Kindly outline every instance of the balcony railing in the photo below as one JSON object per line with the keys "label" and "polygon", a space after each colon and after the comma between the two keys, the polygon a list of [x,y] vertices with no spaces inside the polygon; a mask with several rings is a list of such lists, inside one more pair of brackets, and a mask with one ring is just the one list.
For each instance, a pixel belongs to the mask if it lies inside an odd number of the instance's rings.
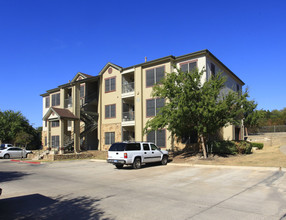
{"label": "balcony railing", "polygon": [[131,83],[124,83],[122,86],[122,93],[127,93],[135,91],[134,90],[134,82],[129,82]]}
{"label": "balcony railing", "polygon": [[65,99],[64,106],[65,104],[65,108],[73,107],[72,106],[72,97],[68,97],[70,98]]}
{"label": "balcony railing", "polygon": [[127,112],[123,112],[123,121],[134,121],[134,111],[129,111]]}

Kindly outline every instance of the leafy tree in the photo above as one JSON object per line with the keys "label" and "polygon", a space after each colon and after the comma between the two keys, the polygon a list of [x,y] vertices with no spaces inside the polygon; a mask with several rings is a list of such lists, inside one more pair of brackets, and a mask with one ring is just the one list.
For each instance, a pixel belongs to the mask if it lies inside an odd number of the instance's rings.
{"label": "leafy tree", "polygon": [[27,146],[33,139],[34,138],[32,134],[28,134],[27,132],[23,131],[19,132],[16,136],[15,140],[15,144],[18,143],[16,144],[21,144],[25,146],[26,149],[27,147]]}
{"label": "leafy tree", "polygon": [[246,99],[245,99],[243,103],[243,107],[244,111],[243,113],[244,123],[246,134],[247,136],[248,134],[248,129],[251,128],[256,128],[260,126],[261,120],[263,120],[265,116],[265,112],[262,110],[256,110],[257,106],[257,102],[256,104],[255,101],[252,100],[250,101]]}
{"label": "leafy tree", "polygon": [[41,144],[41,127],[37,129],[35,129],[29,124],[28,120],[24,117],[20,111],[14,112],[16,111],[9,110],[5,110],[7,111],[0,111],[0,138],[1,142],[6,143],[13,143],[11,144],[19,143],[27,145],[25,146],[29,145],[30,148],[34,149],[38,148]]}
{"label": "leafy tree", "polygon": [[29,124],[27,119],[23,116],[21,112],[15,112],[11,110],[6,110],[8,111],[0,112],[0,139],[2,142],[13,143],[14,145],[15,136],[16,138],[17,133],[29,127]]}
{"label": "leafy tree", "polygon": [[228,92],[223,92],[224,85],[227,79],[220,74],[213,77],[206,82],[202,84],[202,76],[205,71],[203,70],[199,72],[197,69],[190,73],[181,71],[182,70],[175,67],[176,71],[166,74],[166,77],[158,84],[153,87],[152,96],[163,98],[166,100],[165,106],[160,109],[160,114],[149,120],[144,128],[144,132],[147,133],[153,130],[161,129],[165,127],[171,132],[172,136],[181,139],[187,134],[192,134],[195,130],[199,137],[200,143],[202,147],[205,159],[207,156],[205,144],[209,135],[215,134],[219,129],[229,124],[240,124],[243,113],[242,104],[246,102],[247,92],[240,94],[229,90]]}

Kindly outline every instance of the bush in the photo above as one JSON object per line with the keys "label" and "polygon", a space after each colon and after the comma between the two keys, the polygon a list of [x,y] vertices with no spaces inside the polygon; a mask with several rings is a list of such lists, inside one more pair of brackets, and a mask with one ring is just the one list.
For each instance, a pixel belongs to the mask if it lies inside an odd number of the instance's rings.
{"label": "bush", "polygon": [[264,145],[263,143],[251,143],[252,147],[257,147],[259,149],[263,149]]}
{"label": "bush", "polygon": [[230,141],[213,141],[208,143],[208,148],[211,153],[219,155],[233,155],[237,154],[237,149],[234,142]]}
{"label": "bush", "polygon": [[240,154],[250,154],[252,151],[252,144],[250,142],[244,141],[238,141],[240,142],[235,142],[236,148],[237,148],[237,152]]}
{"label": "bush", "polygon": [[221,156],[227,155],[246,154],[250,154],[252,150],[252,145],[250,142],[244,141],[236,141],[238,142],[230,141],[211,141],[213,142],[209,142],[208,145],[209,152],[218,155],[223,155]]}

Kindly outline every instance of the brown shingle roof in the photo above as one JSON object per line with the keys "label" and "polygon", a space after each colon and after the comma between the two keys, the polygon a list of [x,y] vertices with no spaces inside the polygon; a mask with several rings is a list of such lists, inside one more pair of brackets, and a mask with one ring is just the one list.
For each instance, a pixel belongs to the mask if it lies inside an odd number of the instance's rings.
{"label": "brown shingle roof", "polygon": [[63,118],[76,119],[80,119],[77,117],[71,112],[67,109],[63,109],[57,108],[52,107],[52,108],[59,116],[59,117]]}
{"label": "brown shingle roof", "polygon": [[83,75],[88,78],[93,77],[93,76],[83,73],[80,73]]}

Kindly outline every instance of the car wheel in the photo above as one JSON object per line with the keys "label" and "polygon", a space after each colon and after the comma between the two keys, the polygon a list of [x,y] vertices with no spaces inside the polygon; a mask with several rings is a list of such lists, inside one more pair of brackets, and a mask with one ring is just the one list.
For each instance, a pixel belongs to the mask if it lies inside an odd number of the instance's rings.
{"label": "car wheel", "polygon": [[115,165],[117,169],[122,169],[123,168],[123,164],[119,164]]}
{"label": "car wheel", "polygon": [[167,156],[163,156],[162,160],[161,161],[162,166],[163,165],[167,165],[168,159],[168,157]]}
{"label": "car wheel", "polygon": [[141,167],[141,159],[139,158],[135,158],[134,162],[133,163],[133,168],[136,169],[140,169]]}
{"label": "car wheel", "polygon": [[5,154],[4,157],[4,159],[9,159],[10,157],[10,155],[9,154]]}

